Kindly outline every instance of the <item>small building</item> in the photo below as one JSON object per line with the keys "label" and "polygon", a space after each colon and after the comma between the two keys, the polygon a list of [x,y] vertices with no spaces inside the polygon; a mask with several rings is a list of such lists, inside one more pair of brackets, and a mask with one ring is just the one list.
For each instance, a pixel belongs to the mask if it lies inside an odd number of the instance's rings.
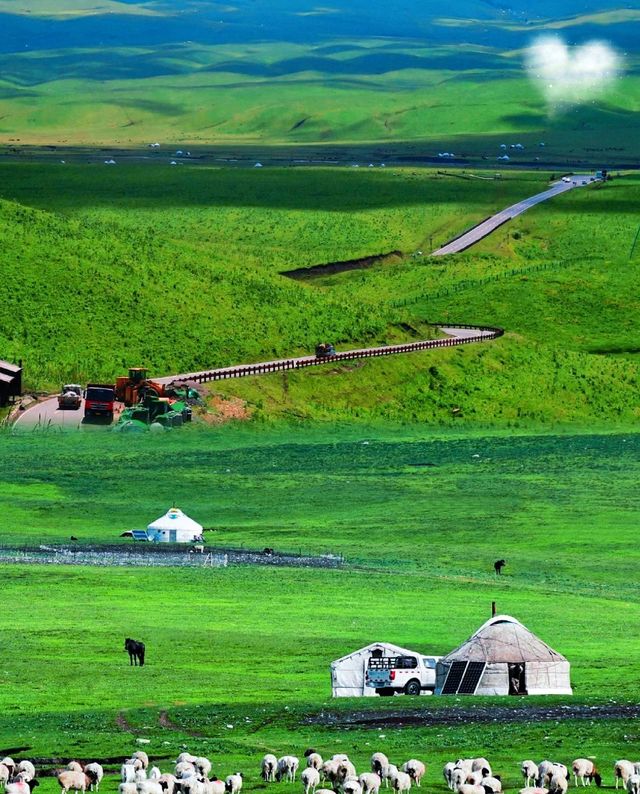
{"label": "small building", "polygon": [[178,508],[172,507],[167,513],[147,526],[147,538],[153,542],[166,542],[189,543],[203,540],[203,526],[187,516]]}
{"label": "small building", "polygon": [[436,694],[519,695],[571,695],[570,664],[566,658],[554,650],[513,617],[506,615],[497,615],[486,622],[465,642],[438,662],[436,670]]}
{"label": "small building", "polygon": [[4,407],[10,402],[21,396],[22,392],[22,361],[17,365],[1,360],[0,361],[0,407]]}
{"label": "small building", "polygon": [[414,656],[419,657],[423,655],[389,643],[375,642],[367,646],[352,652],[332,662],[331,669],[332,697],[341,697],[377,696],[375,689],[365,685],[366,674],[370,659],[375,658],[406,656]]}

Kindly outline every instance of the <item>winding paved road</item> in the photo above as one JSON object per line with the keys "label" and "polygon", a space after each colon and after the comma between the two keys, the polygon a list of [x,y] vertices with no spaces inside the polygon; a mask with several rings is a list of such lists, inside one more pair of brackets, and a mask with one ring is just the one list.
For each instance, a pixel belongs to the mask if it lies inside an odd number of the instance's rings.
{"label": "winding paved road", "polygon": [[589,174],[572,175],[570,182],[559,181],[555,183],[547,190],[515,204],[499,212],[443,246],[432,252],[431,256],[442,256],[462,252],[486,237],[498,228],[510,220],[522,214],[529,209],[538,204],[548,200],[558,195],[588,184],[594,177]]}
{"label": "winding paved road", "polygon": [[[370,348],[363,348],[339,352],[336,356],[326,359],[319,359],[314,355],[263,362],[168,376],[153,379],[158,382],[166,384],[176,381],[190,381],[203,382],[236,378],[302,368],[358,359],[402,353],[484,341],[496,338],[503,333],[501,329],[480,327],[446,326],[438,326],[439,330],[448,335],[446,339],[425,340],[421,342]],[[94,421],[84,422],[84,400],[79,410],[61,410],[58,406],[57,395],[36,404],[20,414],[13,425],[21,429],[33,429],[37,427],[84,428],[91,429],[108,426]]]}

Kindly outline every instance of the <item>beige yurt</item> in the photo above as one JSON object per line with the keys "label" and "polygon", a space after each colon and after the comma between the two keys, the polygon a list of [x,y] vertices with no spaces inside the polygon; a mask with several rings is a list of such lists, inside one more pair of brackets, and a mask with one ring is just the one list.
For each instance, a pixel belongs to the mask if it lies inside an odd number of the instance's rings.
{"label": "beige yurt", "polygon": [[570,678],[570,664],[565,657],[554,650],[513,617],[506,615],[498,615],[485,622],[466,642],[437,662],[435,694],[519,695],[545,695],[572,694]]}
{"label": "beige yurt", "polygon": [[147,526],[147,535],[149,540],[155,542],[170,542],[187,543],[202,540],[203,526],[186,515],[178,508],[172,507],[167,513]]}

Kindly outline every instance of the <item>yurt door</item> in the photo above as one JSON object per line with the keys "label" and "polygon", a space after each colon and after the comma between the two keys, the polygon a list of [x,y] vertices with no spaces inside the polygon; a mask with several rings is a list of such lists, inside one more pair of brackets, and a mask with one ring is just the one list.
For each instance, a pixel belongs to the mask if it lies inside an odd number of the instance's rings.
{"label": "yurt door", "polygon": [[526,667],[525,663],[513,663],[508,665],[509,685],[509,695],[526,695],[528,694],[526,686]]}
{"label": "yurt door", "polygon": [[177,531],[175,530],[170,530],[169,534],[170,538],[169,537],[170,542],[177,542]]}

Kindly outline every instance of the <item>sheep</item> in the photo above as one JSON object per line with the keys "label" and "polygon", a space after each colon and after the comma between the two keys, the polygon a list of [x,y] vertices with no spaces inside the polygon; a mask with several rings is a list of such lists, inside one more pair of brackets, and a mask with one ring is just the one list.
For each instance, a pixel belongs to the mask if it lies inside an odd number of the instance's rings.
{"label": "sheep", "polygon": [[464,783],[460,786],[458,790],[458,794],[487,794],[482,786],[478,785]]}
{"label": "sheep", "polygon": [[379,794],[379,791],[381,783],[381,778],[376,772],[367,772],[361,774],[358,779],[362,790],[362,794]]}
{"label": "sheep", "polygon": [[239,794],[242,788],[243,782],[243,776],[241,772],[235,772],[237,773],[227,776],[225,783],[225,791],[229,794]]}
{"label": "sheep", "polygon": [[39,786],[39,781],[36,779],[32,779],[28,781],[19,781],[10,783],[5,786],[5,794],[31,794],[33,788]]}
{"label": "sheep", "polygon": [[387,788],[390,782],[393,788],[393,783],[398,773],[398,768],[393,764],[389,763],[386,770],[384,774],[385,786]]}
{"label": "sheep", "polygon": [[197,758],[191,754],[187,752],[183,752],[178,756],[176,760],[176,764],[180,763],[185,762],[192,764],[194,764]]}
{"label": "sheep", "polygon": [[145,770],[149,767],[149,759],[147,753],[143,751],[139,750],[132,754],[132,759],[140,760]]}
{"label": "sheep", "polygon": [[568,770],[564,765],[546,760],[543,760],[538,767],[538,778],[537,783],[538,787],[543,787],[550,779],[554,774],[559,774],[568,777]]}
{"label": "sheep", "polygon": [[640,774],[634,773],[628,777],[626,784],[626,791],[630,794],[640,794]]}
{"label": "sheep", "polygon": [[15,772],[16,764],[12,758],[7,756],[3,758],[0,762],[1,763],[8,768],[9,772],[9,777],[12,778]]}
{"label": "sheep", "polygon": [[196,774],[196,769],[194,765],[190,762],[182,761],[177,763],[175,767],[175,776],[179,779],[197,775]]}
{"label": "sheep", "polygon": [[89,778],[91,782],[90,786],[90,790],[98,791],[101,782],[104,776],[104,771],[102,766],[96,762],[91,762],[85,766],[85,773]]}
{"label": "sheep", "polygon": [[400,794],[400,792],[408,792],[411,788],[411,779],[409,775],[405,772],[397,771],[392,781],[392,787],[396,793],[396,794]]}
{"label": "sheep", "polygon": [[484,777],[492,777],[492,770],[490,765],[486,758],[481,757],[479,758],[473,759],[471,769],[472,772],[478,771],[482,771]]}
{"label": "sheep", "polygon": [[552,774],[549,783],[549,788],[550,794],[565,794],[568,790],[568,780],[567,775],[563,775],[561,769]]}
{"label": "sheep", "polygon": [[548,789],[541,787],[526,787],[520,790],[519,790],[518,794],[549,794]]}
{"label": "sheep", "polygon": [[225,782],[216,778],[212,779],[214,780],[207,781],[207,794],[225,794]]}
{"label": "sheep", "polygon": [[500,794],[502,791],[502,783],[499,777],[492,776],[488,776],[481,779],[480,785],[484,788],[487,793],[491,792],[493,794]]}
{"label": "sheep", "polygon": [[592,780],[596,782],[596,786],[601,787],[602,779],[594,763],[588,759],[581,758],[573,761],[572,768],[576,785],[577,787],[579,778],[583,786],[590,785]]}
{"label": "sheep", "polygon": [[320,783],[320,776],[319,771],[314,767],[308,766],[301,772],[301,779],[304,790],[304,794],[313,794]]}
{"label": "sheep", "polygon": [[91,780],[85,773],[72,770],[63,770],[57,777],[61,790],[61,794],[66,794],[71,788],[77,792],[85,792],[91,786]]}
{"label": "sheep", "polygon": [[323,763],[323,760],[319,753],[315,752],[312,752],[306,755],[307,761],[307,766],[315,769],[319,771],[322,767]]}
{"label": "sheep", "polygon": [[385,773],[389,765],[389,761],[386,755],[380,752],[376,752],[371,757],[371,770],[378,775],[381,779],[384,778]]}
{"label": "sheep", "polygon": [[449,789],[453,788],[452,787],[451,777],[454,769],[455,769],[455,764],[452,762],[447,762],[443,768],[443,776],[446,782]]}
{"label": "sheep", "polygon": [[420,782],[426,771],[426,768],[424,763],[416,759],[411,759],[401,766],[401,771],[406,772],[417,786],[420,787]]}
{"label": "sheep", "polygon": [[337,754],[333,755],[331,760],[337,761],[340,762],[349,762],[349,757],[345,754]]}
{"label": "sheep", "polygon": [[337,772],[337,780],[339,784],[343,784],[347,780],[350,778],[357,780],[357,774],[356,770],[354,766],[351,762],[347,760],[348,761],[340,761]]}
{"label": "sheep", "polygon": [[264,782],[274,782],[276,778],[276,773],[278,765],[278,761],[275,755],[268,753],[270,754],[265,754],[261,762],[261,776]]}
{"label": "sheep", "polygon": [[195,767],[202,777],[208,778],[212,768],[212,763],[208,758],[204,757],[197,757],[193,763]]}
{"label": "sheep", "polygon": [[332,790],[328,789],[317,789],[315,793],[316,794],[334,794],[334,792]]}
{"label": "sheep", "polygon": [[19,762],[16,768],[16,772],[23,775],[23,780],[27,781],[32,779],[36,777],[36,771],[34,766],[32,762],[28,760],[24,760]]}
{"label": "sheep", "polygon": [[158,782],[149,780],[145,778],[136,784],[136,790],[137,794],[163,794],[163,790],[161,786]]}
{"label": "sheep", "polygon": [[136,770],[133,764],[125,763],[121,766],[121,782],[126,783],[134,783]]}
{"label": "sheep", "polygon": [[175,776],[169,773],[167,773],[160,775],[155,782],[159,784],[163,790],[164,794],[174,794],[176,784],[177,780]]}
{"label": "sheep", "polygon": [[538,779],[539,773],[538,766],[531,760],[524,760],[521,765],[521,770],[523,778],[524,778],[526,787],[530,787],[532,783]]}
{"label": "sheep", "polygon": [[157,766],[153,766],[148,774],[148,779],[158,782],[162,776],[161,770]]}
{"label": "sheep", "polygon": [[330,760],[324,762],[320,771],[324,781],[329,781],[333,787],[337,784],[340,764],[338,761]]}
{"label": "sheep", "polygon": [[276,773],[276,778],[279,783],[284,777],[289,782],[295,782],[295,778],[299,763],[299,759],[294,756],[287,755],[282,757],[278,761],[278,767]]}
{"label": "sheep", "polygon": [[0,763],[0,785],[3,786],[7,784],[9,780],[10,776],[10,771],[8,767],[4,763]]}
{"label": "sheep", "polygon": [[458,791],[462,785],[466,784],[467,777],[470,773],[466,770],[460,767],[455,766],[451,773],[451,789],[454,791]]}
{"label": "sheep", "polygon": [[204,792],[201,788],[200,782],[195,773],[186,774],[184,778],[176,779],[175,790],[181,794],[204,794]]}
{"label": "sheep", "polygon": [[79,762],[75,761],[71,761],[67,764],[66,769],[70,771],[83,772],[83,767]]}
{"label": "sheep", "polygon": [[622,781],[624,787],[625,787],[630,776],[635,773],[635,768],[633,764],[627,760],[619,760],[615,762],[614,769],[615,780],[616,780],[615,786],[617,790],[620,781]]}
{"label": "sheep", "polygon": [[640,763],[638,762],[637,762],[633,764],[634,768],[635,774],[640,774]]}
{"label": "sheep", "polygon": [[362,789],[360,784],[358,780],[354,778],[350,777],[344,782],[342,787],[344,794],[362,794]]}
{"label": "sheep", "polygon": [[480,785],[482,780],[484,776],[482,770],[476,770],[468,773],[466,778],[465,783],[469,785]]}
{"label": "sheep", "polygon": [[136,787],[135,783],[129,782],[123,782],[119,784],[118,791],[119,794],[137,794]]}
{"label": "sheep", "polygon": [[474,759],[458,759],[455,763],[455,768],[460,768],[468,772],[473,771],[473,767]]}
{"label": "sheep", "polygon": [[145,770],[146,769],[142,768],[135,771],[134,780],[136,784],[143,782],[147,779],[147,775]]}

